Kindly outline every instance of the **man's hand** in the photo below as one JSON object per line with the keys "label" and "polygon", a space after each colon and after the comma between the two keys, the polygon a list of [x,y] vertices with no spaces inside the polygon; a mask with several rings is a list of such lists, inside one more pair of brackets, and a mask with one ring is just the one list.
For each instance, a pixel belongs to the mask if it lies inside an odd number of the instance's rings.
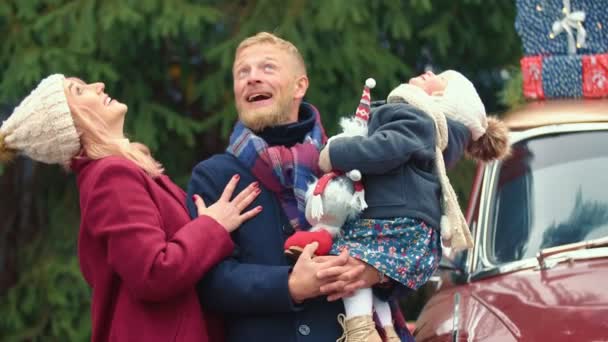
{"label": "man's hand", "polygon": [[[357,290],[363,288],[371,288],[380,281],[379,274],[377,270],[365,262],[349,256],[345,264],[323,269],[317,273],[317,278],[322,281],[327,281],[328,283],[320,288],[321,293],[328,295],[327,300],[333,301],[350,296]],[[336,256],[320,256],[313,259],[316,263],[328,263]]]}
{"label": "man's hand", "polygon": [[[291,297],[297,304],[307,299],[316,297],[325,294],[322,290],[326,285],[330,285],[330,289],[334,291],[343,291],[344,287],[348,282],[335,277],[326,276],[322,279],[318,277],[319,272],[330,269],[346,265],[349,259],[347,251],[345,251],[338,256],[332,256],[324,261],[314,260],[312,255],[318,246],[318,242],[313,242],[305,247],[289,276],[288,285]],[[355,276],[359,275],[355,272],[351,272]]]}

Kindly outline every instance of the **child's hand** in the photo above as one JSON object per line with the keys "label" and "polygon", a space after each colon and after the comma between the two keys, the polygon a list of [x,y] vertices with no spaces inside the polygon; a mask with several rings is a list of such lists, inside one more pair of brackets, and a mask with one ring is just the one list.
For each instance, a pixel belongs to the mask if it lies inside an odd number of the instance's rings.
{"label": "child's hand", "polygon": [[329,153],[329,144],[328,144],[320,151],[319,160],[319,168],[325,173],[332,171],[332,167],[330,158]]}

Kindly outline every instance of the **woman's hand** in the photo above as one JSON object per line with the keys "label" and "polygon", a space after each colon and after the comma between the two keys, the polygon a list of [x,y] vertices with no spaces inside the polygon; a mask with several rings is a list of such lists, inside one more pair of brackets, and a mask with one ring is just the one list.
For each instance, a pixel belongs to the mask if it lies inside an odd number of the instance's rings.
{"label": "woman's hand", "polygon": [[239,179],[239,175],[234,175],[226,186],[219,200],[209,207],[206,206],[202,198],[198,195],[193,195],[193,200],[197,208],[198,216],[205,215],[214,219],[224,227],[229,232],[236,230],[243,222],[255,216],[262,210],[261,205],[243,213],[241,212],[251,204],[261,191],[257,182],[252,183],[231,200],[234,191]]}

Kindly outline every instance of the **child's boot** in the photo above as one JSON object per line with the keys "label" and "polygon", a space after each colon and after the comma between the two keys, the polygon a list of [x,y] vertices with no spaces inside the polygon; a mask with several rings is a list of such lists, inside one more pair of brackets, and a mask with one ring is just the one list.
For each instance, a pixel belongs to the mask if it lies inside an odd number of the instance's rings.
{"label": "child's boot", "polygon": [[382,339],[376,329],[375,324],[371,315],[358,316],[347,319],[345,315],[341,314],[338,317],[338,321],[344,330],[343,335],[335,342],[382,342]]}

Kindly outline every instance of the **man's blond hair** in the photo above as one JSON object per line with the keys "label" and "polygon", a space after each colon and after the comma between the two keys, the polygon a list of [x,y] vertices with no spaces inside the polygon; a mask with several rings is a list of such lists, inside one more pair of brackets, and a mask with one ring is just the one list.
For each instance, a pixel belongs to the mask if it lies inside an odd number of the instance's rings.
{"label": "man's blond hair", "polygon": [[260,32],[255,35],[247,38],[242,41],[237,48],[235,53],[235,57],[244,49],[254,45],[263,44],[277,45],[281,49],[288,52],[294,57],[298,66],[301,67],[301,71],[306,75],[306,66],[303,58],[299,51],[294,44],[275,35],[271,33],[267,32]]}

